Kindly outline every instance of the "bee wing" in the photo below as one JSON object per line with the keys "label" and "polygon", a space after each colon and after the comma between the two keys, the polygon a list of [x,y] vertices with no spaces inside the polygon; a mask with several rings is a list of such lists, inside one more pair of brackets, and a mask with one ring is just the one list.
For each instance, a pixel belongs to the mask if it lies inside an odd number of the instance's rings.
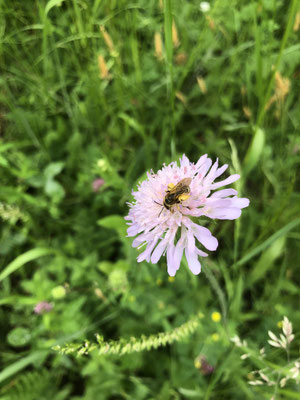
{"label": "bee wing", "polygon": [[191,184],[192,180],[193,179],[189,177],[187,178],[183,178],[180,182],[179,181],[177,185],[180,184],[184,186],[189,186]]}
{"label": "bee wing", "polygon": [[192,178],[184,178],[178,182],[169,192],[170,193],[176,193],[182,188],[186,186],[189,186],[192,180]]}

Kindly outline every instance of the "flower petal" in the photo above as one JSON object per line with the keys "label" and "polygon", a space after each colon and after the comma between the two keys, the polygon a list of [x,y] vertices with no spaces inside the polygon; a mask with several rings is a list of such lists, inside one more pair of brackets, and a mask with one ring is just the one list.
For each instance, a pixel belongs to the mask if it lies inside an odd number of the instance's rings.
{"label": "flower petal", "polygon": [[183,227],[182,226],[181,233],[181,237],[177,243],[175,247],[174,253],[173,256],[173,268],[177,270],[179,269],[185,245],[186,239],[186,229]]}
{"label": "flower petal", "polygon": [[215,179],[215,175],[218,168],[218,158],[211,168],[209,172],[205,178],[203,182],[204,184],[205,186],[205,184],[210,183]]}
{"label": "flower petal", "polygon": [[137,261],[140,262],[144,261],[145,259],[148,263],[150,260],[150,256],[152,251],[156,244],[158,240],[158,238],[157,238],[154,240],[149,242],[144,252],[143,252],[137,257]]}
{"label": "flower petal", "polygon": [[151,258],[151,262],[152,264],[156,264],[158,262],[166,248],[167,244],[167,241],[164,239],[160,241],[160,242],[155,249],[152,254]]}
{"label": "flower petal", "polygon": [[237,195],[238,192],[234,189],[224,189],[213,193],[210,197],[211,198],[223,198],[234,195]]}
{"label": "flower petal", "polygon": [[224,173],[224,171],[229,167],[227,166],[229,165],[225,164],[221,167],[217,169],[219,170],[217,170],[215,175],[215,179]]}
{"label": "flower petal", "polygon": [[194,275],[198,275],[201,271],[201,265],[198,259],[198,255],[194,252],[189,251],[188,247],[187,249],[186,247],[185,253],[189,268]]}
{"label": "flower petal", "polygon": [[224,208],[226,209],[218,208],[212,209],[205,214],[210,218],[215,219],[222,219],[222,220],[226,219],[231,220],[239,218],[241,214],[241,210],[240,208],[236,208],[232,207],[234,208]]}
{"label": "flower petal", "polygon": [[193,224],[193,230],[194,234],[200,243],[209,250],[211,251],[215,251],[217,249],[218,245],[218,241],[211,233],[207,228],[200,226],[196,224]]}
{"label": "flower petal", "polygon": [[240,175],[236,174],[230,176],[224,180],[220,182],[212,184],[210,187],[211,190],[214,190],[220,187],[228,185],[234,182],[240,178]]}

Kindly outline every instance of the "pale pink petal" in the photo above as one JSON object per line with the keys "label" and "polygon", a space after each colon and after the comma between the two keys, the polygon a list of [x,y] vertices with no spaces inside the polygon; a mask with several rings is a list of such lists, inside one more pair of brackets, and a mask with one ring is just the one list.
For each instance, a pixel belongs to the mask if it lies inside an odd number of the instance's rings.
{"label": "pale pink petal", "polygon": [[201,265],[198,259],[198,255],[193,252],[188,250],[188,248],[186,248],[185,251],[185,253],[189,268],[194,275],[198,275],[201,271]]}
{"label": "pale pink petal", "polygon": [[214,190],[220,187],[228,185],[234,182],[240,178],[240,175],[236,174],[234,174],[222,181],[217,183],[215,183],[210,186],[211,190]]}
{"label": "pale pink petal", "polygon": [[173,242],[168,246],[167,253],[167,262],[168,274],[171,276],[175,276],[177,269],[177,264],[174,259],[175,247]]}
{"label": "pale pink petal", "polygon": [[229,208],[227,209],[217,208],[212,210],[206,214],[207,216],[213,219],[226,219],[231,220],[239,218],[241,214],[241,209],[239,208]]}
{"label": "pale pink petal", "polygon": [[215,177],[216,172],[218,167],[218,158],[211,168],[209,172],[205,178],[204,181],[204,185],[208,182],[213,181]]}
{"label": "pale pink petal", "polygon": [[158,240],[158,238],[154,240],[149,242],[144,252],[138,255],[137,260],[139,262],[141,262],[145,260],[148,262],[150,262],[150,259],[151,253],[156,244]]}
{"label": "pale pink petal", "polygon": [[173,268],[174,270],[178,270],[179,268],[183,253],[183,252],[185,245],[185,233],[182,233],[182,235],[175,247],[173,258]]}
{"label": "pale pink petal", "polygon": [[141,228],[140,227],[136,225],[134,225],[130,226],[127,230],[127,234],[129,237],[134,236],[140,232],[141,230]]}
{"label": "pale pink petal", "polygon": [[197,163],[196,162],[195,169],[198,170],[206,160],[207,158],[207,154],[206,154],[202,156],[201,156]]}
{"label": "pale pink petal", "polygon": [[151,263],[155,264],[158,262],[162,255],[165,250],[168,243],[165,239],[164,239],[160,241],[160,242],[155,249],[152,254],[151,259]]}
{"label": "pale pink petal", "polygon": [[189,166],[190,163],[189,160],[185,155],[184,153],[182,157],[180,160],[180,166],[184,167]]}
{"label": "pale pink petal", "polygon": [[196,252],[199,256],[203,257],[207,257],[209,255],[203,251],[199,250],[201,249],[196,248]]}
{"label": "pale pink petal", "polygon": [[206,159],[202,166],[200,168],[198,172],[198,175],[202,175],[200,176],[204,177],[210,168],[212,164],[212,160],[208,158],[209,159]]}
{"label": "pale pink petal", "polygon": [[227,166],[229,165],[225,164],[217,170],[215,175],[215,179],[224,173],[224,171],[229,167]]}
{"label": "pale pink petal", "polygon": [[213,193],[210,197],[211,198],[223,198],[228,196],[237,195],[237,191],[234,189],[224,189]]}
{"label": "pale pink petal", "polygon": [[211,251],[215,251],[216,250],[218,246],[218,242],[217,240],[211,233],[207,228],[199,226],[200,225],[193,224],[193,230],[194,234],[200,243],[209,250]]}
{"label": "pale pink petal", "polygon": [[234,197],[233,202],[234,207],[244,208],[248,207],[250,203],[249,199],[245,198],[235,198]]}

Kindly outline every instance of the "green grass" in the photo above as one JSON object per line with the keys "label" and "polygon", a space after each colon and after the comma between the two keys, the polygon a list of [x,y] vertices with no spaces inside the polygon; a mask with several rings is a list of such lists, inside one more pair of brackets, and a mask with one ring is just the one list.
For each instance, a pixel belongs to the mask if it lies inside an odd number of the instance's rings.
{"label": "green grass", "polygon": [[[92,399],[270,399],[274,393],[274,386],[249,386],[253,369],[272,367],[280,377],[284,376],[287,363],[285,351],[267,345],[267,330],[278,332],[277,324],[286,314],[292,323],[296,335],[290,353],[291,360],[299,358],[299,281],[300,197],[297,173],[300,159],[299,33],[294,30],[296,13],[300,11],[299,1],[265,0],[249,2],[245,1],[213,0],[208,14],[200,12],[199,2],[166,0],[162,4],[157,0],[127,2],[123,0],[5,1],[0,3],[0,164],[1,168],[0,209],[1,224],[0,269],[0,348],[1,354],[0,399]],[[131,200],[131,191],[149,169],[158,170],[162,164],[179,158],[184,153],[194,162],[204,153],[230,165],[230,172],[242,175],[236,186],[241,196],[250,198],[250,204],[238,221],[211,221],[209,227],[219,240],[219,248],[203,261],[203,273],[193,277],[184,261],[173,282],[168,279],[165,260],[156,265],[136,262],[137,251],[126,236],[124,217],[128,211],[126,202]],[[96,332],[108,343],[122,344],[161,333],[172,338],[168,345],[146,351],[123,355],[90,353],[81,357],[57,354],[52,347],[73,343],[94,345]],[[290,380],[285,387],[276,386],[276,399],[300,399],[299,386]],[[176,328],[182,326],[200,311],[204,315],[195,331],[175,340]],[[242,352],[229,341],[236,334],[247,341],[251,358],[240,360]],[[49,301],[55,306],[49,314],[35,315],[32,308],[40,301]],[[201,353],[214,368],[213,374],[205,376],[195,361]],[[159,33],[163,41],[163,59],[155,56],[154,33]],[[97,193],[92,191],[92,182],[100,176],[106,183]],[[103,78],[99,69],[99,55],[105,60],[108,76]],[[172,39],[172,23],[176,24],[180,45],[176,48]],[[268,361],[262,361],[257,354],[263,345],[269,355]],[[281,91],[277,100],[269,104],[281,77]],[[208,91],[204,94],[198,86],[197,76],[204,79]],[[223,314],[220,323],[210,319],[214,310]],[[102,26],[112,41],[108,47]]]}

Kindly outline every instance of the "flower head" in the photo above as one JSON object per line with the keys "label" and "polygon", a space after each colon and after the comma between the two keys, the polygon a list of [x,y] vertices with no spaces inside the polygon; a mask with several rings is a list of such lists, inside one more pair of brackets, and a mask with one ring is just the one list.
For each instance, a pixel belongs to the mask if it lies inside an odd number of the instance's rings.
{"label": "flower head", "polygon": [[103,185],[105,182],[102,178],[99,178],[95,179],[92,183],[92,188],[94,192],[100,191],[99,190]]}
{"label": "flower head", "polygon": [[195,359],[194,363],[195,367],[200,370],[200,372],[204,375],[211,375],[214,371],[215,368],[210,364],[208,362],[205,356],[201,354]]}
{"label": "flower head", "polygon": [[53,305],[47,302],[43,301],[41,302],[39,302],[34,308],[34,312],[37,314],[41,314],[52,311]]}
{"label": "flower head", "polygon": [[[213,182],[227,169],[228,165],[218,166],[218,159],[212,166],[212,161],[204,154],[196,164],[189,161],[187,157],[183,155],[178,166],[175,161],[165,166],[155,174],[152,170],[147,174],[148,178],[138,185],[138,190],[132,193],[135,199],[134,203],[129,203],[130,209],[129,214],[125,219],[129,221],[128,236],[138,236],[134,239],[132,247],[141,247],[146,244],[146,248],[137,258],[138,263],[144,260],[156,264],[164,253],[166,256],[169,276],[174,276],[179,268],[182,256],[184,251],[190,269],[195,276],[200,273],[201,267],[198,256],[204,257],[208,254],[196,247],[196,240],[208,250],[213,251],[217,248],[218,242],[208,229],[192,220],[198,217],[207,217],[213,219],[237,219],[241,214],[241,209],[249,205],[249,200],[245,198],[238,198],[236,189],[225,189],[212,193],[216,189],[230,184],[239,179],[239,175],[235,174],[219,182]],[[176,191],[177,184],[184,179],[185,186]]]}

